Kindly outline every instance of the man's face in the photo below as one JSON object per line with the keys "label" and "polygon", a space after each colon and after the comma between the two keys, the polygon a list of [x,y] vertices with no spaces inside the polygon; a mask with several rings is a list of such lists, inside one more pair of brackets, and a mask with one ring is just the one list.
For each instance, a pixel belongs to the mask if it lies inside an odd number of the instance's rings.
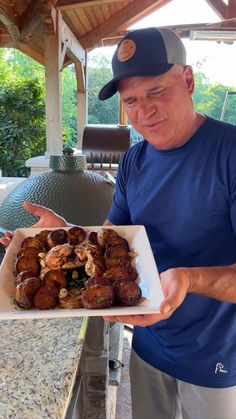
{"label": "man's face", "polygon": [[160,149],[170,149],[178,147],[188,141],[194,116],[194,110],[192,100],[192,96],[194,88],[194,81],[191,67],[179,68],[175,70],[174,66],[171,70],[160,76],[148,77],[133,77],[125,79],[119,82],[119,92],[124,105],[124,108],[131,124],[146,140],[154,146]]}

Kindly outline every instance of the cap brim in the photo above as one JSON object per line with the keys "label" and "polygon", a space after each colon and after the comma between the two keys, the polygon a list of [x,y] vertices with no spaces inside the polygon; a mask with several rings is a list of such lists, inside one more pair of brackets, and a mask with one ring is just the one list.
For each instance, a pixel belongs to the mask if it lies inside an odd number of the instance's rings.
{"label": "cap brim", "polygon": [[99,96],[99,100],[105,100],[111,97],[115,94],[117,93],[117,88],[115,79],[113,79],[107,83],[101,90],[99,93],[98,98]]}
{"label": "cap brim", "polygon": [[145,67],[147,66],[140,66],[137,68],[133,68],[128,71],[125,71],[125,74],[118,75],[106,84],[100,91],[98,96],[100,100],[105,100],[113,96],[117,91],[117,82],[123,78],[136,77],[148,77],[157,76],[163,74],[172,68],[174,64],[158,64],[154,63],[148,68]]}

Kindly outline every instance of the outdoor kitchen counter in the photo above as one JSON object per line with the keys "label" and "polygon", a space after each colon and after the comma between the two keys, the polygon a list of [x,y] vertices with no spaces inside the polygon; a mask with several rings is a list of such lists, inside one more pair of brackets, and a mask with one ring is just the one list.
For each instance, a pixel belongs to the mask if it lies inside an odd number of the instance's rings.
{"label": "outdoor kitchen counter", "polygon": [[60,318],[56,319],[18,320],[0,321],[0,419],[64,419],[71,398],[82,351],[84,338],[86,331],[86,318]]}

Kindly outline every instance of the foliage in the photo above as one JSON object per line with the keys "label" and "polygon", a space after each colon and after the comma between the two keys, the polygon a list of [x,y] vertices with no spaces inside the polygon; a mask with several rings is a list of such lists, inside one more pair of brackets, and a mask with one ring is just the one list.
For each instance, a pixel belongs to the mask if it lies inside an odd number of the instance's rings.
{"label": "foliage", "polygon": [[1,151],[0,158],[0,166],[2,170],[3,176],[28,176],[28,170],[24,165],[25,161],[29,158],[43,153],[45,149],[45,129],[44,104],[41,92],[41,88],[38,81],[30,79],[19,79],[13,82],[10,80],[1,86],[0,95],[0,147]]}
{"label": "foliage", "polygon": [[[195,76],[195,86],[194,101],[196,109],[199,112],[215,118],[220,119],[225,98],[226,92],[235,90],[232,88],[218,84],[219,85],[211,85],[203,73],[197,72]],[[236,124],[236,96],[231,96],[230,100],[227,102],[226,111],[224,116],[224,120],[231,123]]]}
{"label": "foliage", "polygon": [[[0,78],[1,82],[0,89],[0,166],[4,176],[27,176],[29,170],[23,165],[27,159],[44,153],[46,145],[45,130],[45,76],[43,67],[23,54],[16,50],[0,49]],[[119,99],[117,94],[103,102],[99,101],[98,94],[102,86],[111,79],[110,59],[99,53],[90,57],[88,71],[88,124],[117,124],[119,117]],[[63,145],[73,147],[77,145],[77,87],[74,67],[70,66],[62,71],[62,106],[63,128]],[[202,71],[202,62],[198,62],[195,77],[195,89],[194,100],[196,111],[220,119],[226,92],[234,90],[229,87],[218,84],[212,85]],[[224,120],[236,124],[236,95],[231,95],[227,104]],[[132,143],[139,141],[141,136],[131,128]]]}
{"label": "foliage", "polygon": [[91,124],[117,124],[119,119],[118,117],[119,105],[119,101],[117,93],[111,98],[105,101],[100,101],[98,98],[98,94],[102,86],[104,86],[112,77],[110,66],[110,62],[108,60],[105,56],[97,56],[90,60],[89,66],[88,77],[88,123]]}

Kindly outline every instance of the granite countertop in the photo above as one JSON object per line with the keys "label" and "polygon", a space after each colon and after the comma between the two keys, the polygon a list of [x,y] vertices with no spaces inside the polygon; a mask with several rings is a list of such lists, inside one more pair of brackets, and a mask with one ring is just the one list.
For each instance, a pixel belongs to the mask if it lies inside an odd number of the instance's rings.
{"label": "granite countertop", "polygon": [[86,329],[86,318],[61,318],[57,319],[17,320],[0,321],[0,419],[64,419],[72,391],[80,358]]}

